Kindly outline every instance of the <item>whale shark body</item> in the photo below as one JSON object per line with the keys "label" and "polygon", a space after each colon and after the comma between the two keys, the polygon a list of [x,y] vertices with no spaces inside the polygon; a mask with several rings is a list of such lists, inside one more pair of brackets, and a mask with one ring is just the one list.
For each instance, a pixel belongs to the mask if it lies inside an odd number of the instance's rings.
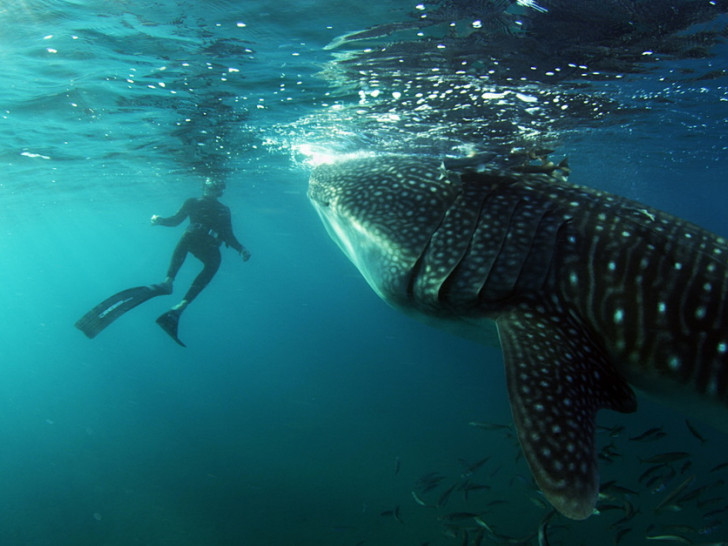
{"label": "whale shark body", "polygon": [[482,168],[448,168],[440,161],[419,157],[383,156],[344,160],[316,167],[310,175],[309,196],[329,233],[381,298],[391,305],[426,322],[486,344],[498,339],[503,352],[511,409],[520,444],[537,484],[557,510],[571,519],[584,519],[593,513],[600,489],[594,434],[596,412],[602,408],[631,413],[637,406],[632,386],[685,411],[711,417],[714,424],[725,424],[728,384],[728,242],[682,219],[612,194],[567,183],[559,173],[520,173]]}

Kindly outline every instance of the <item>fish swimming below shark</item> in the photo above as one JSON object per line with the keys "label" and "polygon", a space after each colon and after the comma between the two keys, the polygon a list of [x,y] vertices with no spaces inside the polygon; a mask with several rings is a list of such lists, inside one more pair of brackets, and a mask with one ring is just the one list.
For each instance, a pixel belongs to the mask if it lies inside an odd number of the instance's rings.
{"label": "fish swimming below shark", "polygon": [[568,518],[583,519],[592,515],[600,491],[595,440],[595,415],[600,408],[633,413],[638,405],[632,387],[725,429],[728,394],[728,242],[692,223],[625,198],[569,183],[558,173],[518,173],[459,163],[449,167],[436,159],[390,155],[347,159],[315,167],[310,175],[309,197],[332,238],[382,299],[399,309],[430,324],[485,344],[501,343],[511,410],[519,441],[536,482],[552,505]]}

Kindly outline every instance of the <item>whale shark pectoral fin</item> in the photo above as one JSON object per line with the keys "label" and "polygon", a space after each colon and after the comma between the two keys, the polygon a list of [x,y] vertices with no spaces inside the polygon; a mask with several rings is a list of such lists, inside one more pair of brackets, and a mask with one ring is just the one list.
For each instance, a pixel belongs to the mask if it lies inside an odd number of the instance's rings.
{"label": "whale shark pectoral fin", "polygon": [[554,507],[565,516],[574,519],[585,519],[592,514],[598,497],[599,481],[594,433],[596,412],[602,407],[628,413],[637,409],[634,393],[583,327],[565,313],[553,313],[520,310],[504,314],[496,320],[504,357],[511,408],[519,440],[536,482]]}

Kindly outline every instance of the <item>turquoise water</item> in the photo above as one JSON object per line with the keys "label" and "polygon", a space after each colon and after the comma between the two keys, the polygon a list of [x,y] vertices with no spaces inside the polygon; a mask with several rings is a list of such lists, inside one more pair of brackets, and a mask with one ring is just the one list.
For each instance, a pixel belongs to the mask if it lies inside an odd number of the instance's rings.
{"label": "turquoise water", "polygon": [[[529,63],[502,52],[485,53],[455,39],[490,23],[476,11],[404,2],[337,2],[17,0],[0,4],[0,218],[2,370],[0,389],[0,543],[4,545],[391,545],[505,543],[517,537],[530,544],[547,511],[508,428],[484,431],[469,422],[510,422],[500,351],[475,345],[411,321],[382,304],[326,235],[306,197],[309,165],[323,153],[363,150],[456,155],[483,149],[505,162],[514,147],[545,146],[570,159],[573,182],[601,187],[677,214],[727,236],[725,173],[728,156],[727,44],[709,45],[711,55],[665,56],[644,46],[636,59],[650,69],[640,72],[575,67],[561,82],[547,74],[569,64],[532,44],[522,50]],[[682,415],[643,399],[636,415],[601,414],[599,424],[627,428],[600,432],[599,441],[612,455],[601,461],[603,483],[613,480],[632,492],[614,491],[603,503],[620,507],[578,523],[555,517],[548,526],[550,544],[644,544],[646,536],[681,535],[696,543],[728,541],[724,509],[728,495],[725,470],[710,470],[725,461],[726,435],[694,421],[706,443],[691,434]],[[177,280],[175,296],[155,299],[131,312],[90,342],[72,325],[89,308],[119,289],[161,281],[181,230],[149,226],[151,214],[171,215],[208,175],[226,180],[236,235],[253,254],[249,263],[224,249],[221,271],[183,317],[179,334],[189,348],[178,348],[153,321],[176,301],[198,270],[190,257]],[[639,477],[650,465],[639,460],[671,450],[690,453],[674,466],[676,472],[647,486]],[[686,493],[708,486],[676,511],[654,508],[692,474]],[[725,5],[716,6],[699,30],[725,27]],[[478,513],[496,532],[482,540],[478,525],[458,512]],[[420,478],[434,471],[444,477],[436,489],[424,493]],[[546,17],[534,8],[513,6],[513,19]],[[336,39],[359,30],[395,22],[366,38]],[[668,435],[653,441],[629,440],[654,426]],[[460,486],[466,481],[489,486],[466,494]],[[444,21],[425,26],[422,15]],[[476,471],[468,467],[490,456]]]}

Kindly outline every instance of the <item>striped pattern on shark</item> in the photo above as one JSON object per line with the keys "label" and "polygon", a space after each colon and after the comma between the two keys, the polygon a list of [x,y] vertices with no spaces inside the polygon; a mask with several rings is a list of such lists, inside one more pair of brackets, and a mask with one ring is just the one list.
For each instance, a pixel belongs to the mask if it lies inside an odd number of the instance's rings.
{"label": "striped pattern on shark", "polygon": [[428,323],[486,344],[498,340],[503,351],[511,409],[519,440],[536,482],[556,509],[570,518],[583,519],[592,514],[598,497],[599,482],[594,434],[596,412],[602,408],[631,413],[637,406],[631,385],[673,406],[723,425],[728,397],[728,278],[726,241],[696,225],[631,200],[594,189],[572,185],[554,173],[530,174],[471,168],[447,169],[442,162],[418,157],[382,156],[346,160],[316,167],[310,177],[309,196],[330,234],[376,292],[388,303]]}

